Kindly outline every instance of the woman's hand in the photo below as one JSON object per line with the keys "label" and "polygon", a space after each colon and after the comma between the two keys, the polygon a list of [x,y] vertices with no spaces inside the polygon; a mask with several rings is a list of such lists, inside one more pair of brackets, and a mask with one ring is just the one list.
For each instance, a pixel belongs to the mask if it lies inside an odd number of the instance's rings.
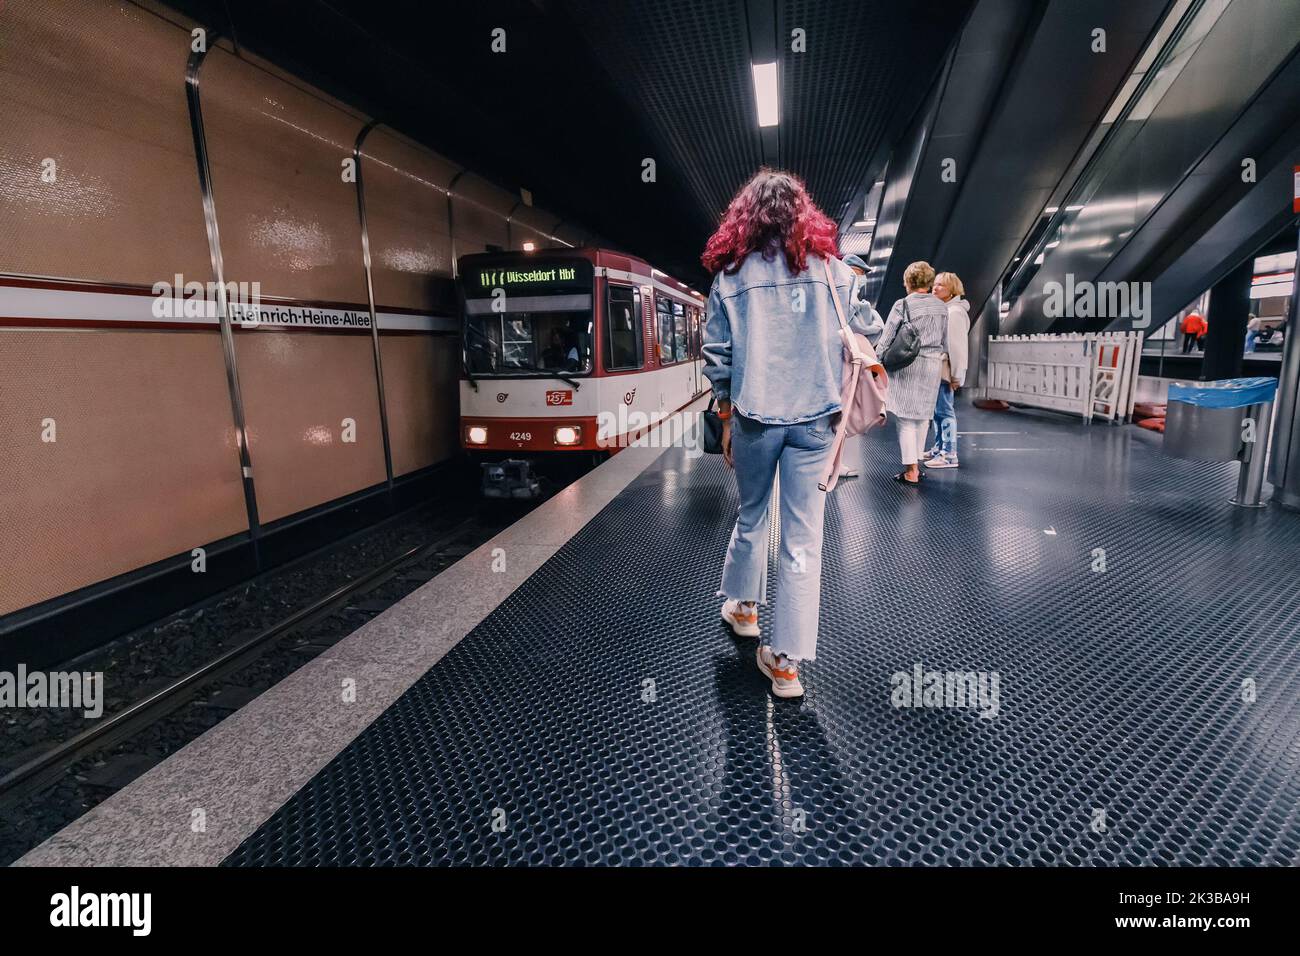
{"label": "woman's hand", "polygon": [[724,460],[729,467],[734,469],[734,462],[732,452],[732,442],[731,419],[727,418],[722,421],[721,447]]}

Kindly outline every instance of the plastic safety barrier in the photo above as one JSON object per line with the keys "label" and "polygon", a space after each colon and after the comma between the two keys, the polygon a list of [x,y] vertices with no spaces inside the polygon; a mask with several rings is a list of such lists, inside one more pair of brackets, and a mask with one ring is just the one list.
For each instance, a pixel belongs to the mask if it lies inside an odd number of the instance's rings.
{"label": "plastic safety barrier", "polygon": [[1143,336],[1141,332],[1114,332],[991,336],[988,349],[989,375],[984,397],[1080,415],[1086,422],[1096,418],[1114,422],[1129,421],[1132,415]]}

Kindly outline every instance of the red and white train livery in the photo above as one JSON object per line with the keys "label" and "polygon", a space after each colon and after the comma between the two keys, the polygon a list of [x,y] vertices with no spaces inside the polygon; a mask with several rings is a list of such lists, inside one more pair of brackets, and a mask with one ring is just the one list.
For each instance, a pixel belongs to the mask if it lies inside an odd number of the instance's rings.
{"label": "red and white train livery", "polygon": [[461,437],[465,449],[486,459],[537,457],[537,453],[583,453],[600,457],[624,447],[655,422],[689,404],[707,389],[700,352],[704,314],[704,297],[639,259],[603,249],[578,248],[468,255],[459,260],[465,370],[460,389]]}

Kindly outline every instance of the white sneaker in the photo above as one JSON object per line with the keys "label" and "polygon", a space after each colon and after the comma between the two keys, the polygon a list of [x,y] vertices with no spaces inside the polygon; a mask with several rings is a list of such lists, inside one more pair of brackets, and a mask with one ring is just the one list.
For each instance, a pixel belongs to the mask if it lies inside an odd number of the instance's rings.
{"label": "white sneaker", "polygon": [[736,637],[759,637],[759,633],[757,605],[746,607],[739,600],[727,599],[721,609],[721,617],[731,628]]}
{"label": "white sneaker", "polygon": [[956,456],[949,457],[942,454],[925,461],[926,467],[939,469],[946,468],[959,468],[959,463]]}
{"label": "white sneaker", "polygon": [[942,453],[941,449],[936,447],[927,450],[922,454],[921,459],[922,461],[927,462],[932,458],[939,457]]}
{"label": "white sneaker", "polygon": [[787,699],[802,697],[804,693],[804,688],[799,678],[797,665],[787,660],[786,667],[778,667],[777,659],[770,646],[760,645],[757,650],[756,658],[758,669],[772,680],[772,693],[779,698]]}

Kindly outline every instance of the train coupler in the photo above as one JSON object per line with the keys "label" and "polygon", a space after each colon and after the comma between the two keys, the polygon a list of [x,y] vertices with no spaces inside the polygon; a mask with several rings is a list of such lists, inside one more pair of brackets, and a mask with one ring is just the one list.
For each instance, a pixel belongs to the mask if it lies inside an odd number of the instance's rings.
{"label": "train coupler", "polygon": [[483,495],[488,498],[527,499],[538,497],[541,493],[540,482],[534,474],[531,461],[519,459],[507,459],[502,461],[482,463],[482,479],[481,486]]}

